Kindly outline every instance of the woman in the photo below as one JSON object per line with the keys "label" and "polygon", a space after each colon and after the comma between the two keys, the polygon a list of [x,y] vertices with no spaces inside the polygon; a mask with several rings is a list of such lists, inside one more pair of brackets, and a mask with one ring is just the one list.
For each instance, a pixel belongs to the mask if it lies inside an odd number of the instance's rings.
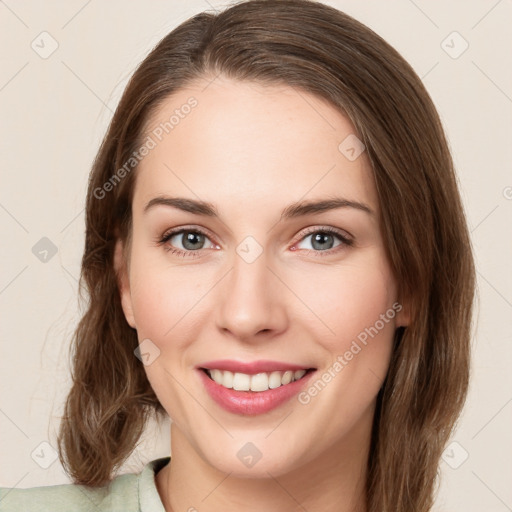
{"label": "woman", "polygon": [[[75,333],[73,378],[59,437],[60,459],[75,484],[45,488],[2,490],[1,510],[54,510],[58,502],[67,511],[94,506],[102,510],[230,510],[242,506],[246,510],[376,511],[423,512],[432,507],[439,459],[463,405],[468,387],[470,326],[474,285],[474,270],[468,233],[448,147],[439,118],[422,82],[401,56],[370,29],[331,7],[305,0],[254,0],[235,5],[217,15],[200,13],[167,35],[137,69],[125,91],[92,168],[86,204],[86,240],[81,279],[89,295],[89,306]],[[114,475],[133,450],[150,415],[171,416],[171,456],[150,462],[139,475]]]}

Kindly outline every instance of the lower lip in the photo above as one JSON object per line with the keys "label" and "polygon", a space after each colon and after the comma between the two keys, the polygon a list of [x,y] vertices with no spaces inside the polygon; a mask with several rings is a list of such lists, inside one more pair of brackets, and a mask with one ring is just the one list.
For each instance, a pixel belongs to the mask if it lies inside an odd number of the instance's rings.
{"label": "lower lip", "polygon": [[207,375],[205,371],[199,369],[200,376],[209,395],[215,402],[226,410],[232,413],[246,415],[256,415],[265,413],[278,407],[300,392],[314,372],[310,371],[300,379],[274,389],[270,389],[262,392],[246,391],[238,391],[233,389],[229,389],[215,382]]}

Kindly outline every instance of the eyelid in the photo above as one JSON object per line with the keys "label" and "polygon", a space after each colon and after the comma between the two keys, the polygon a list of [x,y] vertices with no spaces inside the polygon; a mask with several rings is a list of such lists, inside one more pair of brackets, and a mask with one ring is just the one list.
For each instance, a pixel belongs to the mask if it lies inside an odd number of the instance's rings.
{"label": "eyelid", "polygon": [[164,234],[160,237],[161,239],[171,237],[182,232],[186,231],[193,232],[197,232],[209,238],[213,243],[213,237],[211,233],[206,228],[200,227],[196,225],[186,225],[175,228],[172,228],[164,232]]}
{"label": "eyelid", "polygon": [[[300,249],[303,251],[312,252],[320,256],[331,255],[335,253],[344,246],[352,246],[354,242],[354,237],[346,231],[329,226],[322,226],[317,225],[306,228],[300,233],[292,246],[293,247],[302,241],[308,236],[315,233],[324,233],[338,237],[341,243],[334,248],[328,249],[324,251],[316,251],[309,249]],[[165,246],[172,237],[185,232],[195,232],[203,235],[215,246],[219,245],[211,235],[207,229],[194,225],[187,225],[170,229],[157,239],[157,244]],[[197,257],[204,249],[199,249],[194,251],[181,249],[170,246],[165,250],[184,256]]]}
{"label": "eyelid", "polygon": [[321,232],[330,234],[335,235],[339,237],[346,243],[353,243],[354,239],[353,235],[346,231],[341,229],[330,226],[323,226],[315,225],[307,228],[299,234],[297,239],[294,245],[302,240],[309,235],[315,233]]}
{"label": "eyelid", "polygon": [[340,243],[338,245],[326,250],[300,249],[305,256],[310,256],[312,252],[315,258],[322,258],[335,257],[341,253],[354,245],[354,237],[347,232],[343,230],[329,226],[313,226],[308,228],[300,234],[298,241],[293,244],[291,248],[292,251],[300,251],[296,246],[312,234],[317,233],[323,233],[338,238]]}
{"label": "eyelid", "polygon": [[[163,245],[167,243],[172,237],[185,232],[195,232],[200,234],[208,238],[213,245],[218,246],[219,244],[215,241],[215,237],[213,237],[207,229],[193,225],[185,225],[165,231],[163,235],[157,238],[157,242],[159,245]],[[195,251],[186,251],[189,252],[199,252],[200,250]],[[182,249],[176,249],[179,251],[183,251]]]}

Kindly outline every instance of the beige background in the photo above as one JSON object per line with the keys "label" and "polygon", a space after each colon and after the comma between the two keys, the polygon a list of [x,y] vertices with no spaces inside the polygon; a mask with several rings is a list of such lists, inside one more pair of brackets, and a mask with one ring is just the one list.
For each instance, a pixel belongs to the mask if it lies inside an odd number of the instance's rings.
{"label": "beige background", "polygon": [[[59,463],[52,458],[61,406],[69,384],[67,348],[78,317],[77,284],[83,239],[85,192],[89,167],[128,77],[147,52],[176,25],[197,12],[223,7],[227,2],[199,0],[131,1],[72,0],[37,2],[0,0],[0,43],[3,51],[0,72],[1,161],[0,218],[3,246],[0,274],[1,342],[0,373],[0,485],[26,487],[69,482]],[[435,511],[512,511],[512,373],[512,274],[511,269],[512,163],[512,67],[510,62],[512,7],[511,0],[435,1],[418,0],[366,1],[327,1],[371,27],[401,52],[422,78],[440,111],[453,151],[473,239],[479,279],[479,319],[475,330],[472,386],[467,405],[441,467],[442,481]],[[125,469],[136,472],[145,461],[169,454],[168,434],[151,428]],[[43,263],[31,250],[44,236],[51,240],[58,252]],[[39,55],[52,49],[53,39],[59,44],[55,52],[45,59]]]}

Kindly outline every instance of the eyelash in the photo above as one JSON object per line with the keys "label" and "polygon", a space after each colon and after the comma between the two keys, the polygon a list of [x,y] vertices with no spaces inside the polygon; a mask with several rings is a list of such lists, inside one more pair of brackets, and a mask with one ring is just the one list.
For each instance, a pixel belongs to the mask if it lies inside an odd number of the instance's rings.
{"label": "eyelash", "polygon": [[[194,233],[203,235],[208,238],[210,238],[206,232],[198,228],[189,228],[185,227],[172,230],[164,234],[157,242],[158,246],[163,246],[166,251],[180,257],[190,257],[194,258],[200,256],[201,249],[194,251],[190,250],[185,251],[166,244],[174,235],[185,233]],[[342,242],[337,247],[321,251],[318,251],[307,249],[308,254],[312,252],[321,257],[328,256],[341,250],[347,246],[352,246],[354,241],[343,234],[342,232],[330,227],[312,228],[309,227],[297,243],[302,242],[308,235],[319,233],[331,235],[336,237]]]}

